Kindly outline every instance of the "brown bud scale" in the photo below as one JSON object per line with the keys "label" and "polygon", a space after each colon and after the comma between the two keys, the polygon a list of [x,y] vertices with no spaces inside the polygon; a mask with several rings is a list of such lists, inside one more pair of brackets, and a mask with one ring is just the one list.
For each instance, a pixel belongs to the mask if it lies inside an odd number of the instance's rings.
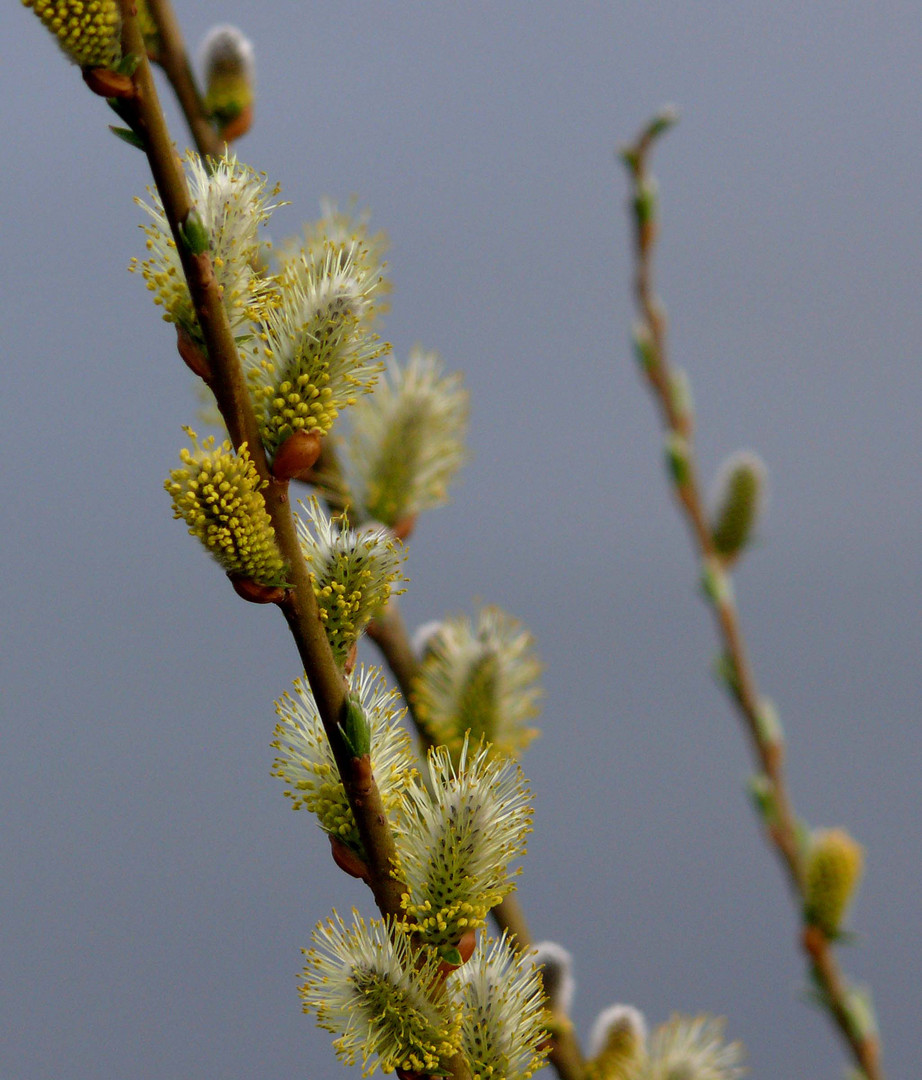
{"label": "brown bud scale", "polygon": [[228,576],[235,591],[241,598],[251,603],[262,604],[279,603],[286,598],[288,591],[284,586],[271,586],[263,585],[240,575],[233,574]]}
{"label": "brown bud scale", "polygon": [[235,118],[219,128],[219,136],[228,143],[232,142],[248,132],[252,124],[253,116],[253,107],[250,103],[242,109]]}
{"label": "brown bud scale", "polygon": [[114,98],[129,99],[136,96],[136,87],[129,76],[101,67],[82,68],[82,74],[84,81],[91,91],[105,98]]}
{"label": "brown bud scale", "polygon": [[367,883],[371,878],[367,867],[361,859],[337,837],[330,835],[330,840],[332,856],[337,866],[346,873]]}
{"label": "brown bud scale", "polygon": [[193,373],[202,379],[207,383],[211,383],[212,373],[206,357],[200,346],[196,343],[182,326],[177,326],[177,348],[180,356]]}
{"label": "brown bud scale", "polygon": [[391,530],[392,534],[399,540],[404,541],[410,536],[415,526],[418,515],[414,514],[406,517],[395,523]]}
{"label": "brown bud scale", "polygon": [[272,465],[273,477],[284,480],[291,479],[308,480],[313,466],[319,458],[322,446],[322,437],[317,430],[295,432],[285,440],[276,453]]}

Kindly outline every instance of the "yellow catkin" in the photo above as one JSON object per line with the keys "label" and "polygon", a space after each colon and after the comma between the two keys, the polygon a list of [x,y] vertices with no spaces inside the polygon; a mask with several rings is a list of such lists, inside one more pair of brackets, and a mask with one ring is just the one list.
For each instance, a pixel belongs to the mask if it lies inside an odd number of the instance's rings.
{"label": "yellow catkin", "polygon": [[805,897],[807,920],[819,928],[829,937],[835,937],[839,932],[846,912],[860,880],[863,868],[863,849],[843,828],[814,831],[807,858]]}
{"label": "yellow catkin", "polygon": [[121,57],[120,31],[121,17],[117,0],[22,0],[24,6],[31,8],[57,39],[63,51],[82,67],[112,67]]}
{"label": "yellow catkin", "polygon": [[164,486],[173,499],[174,517],[184,519],[191,533],[228,572],[268,586],[280,585],[285,579],[285,563],[277,547],[273,528],[261,492],[263,485],[244,444],[237,453],[228,441],[215,448],[214,438],[208,438],[192,452],[186,449],[180,452],[184,467],[172,471]]}
{"label": "yellow catkin", "polygon": [[765,469],[760,460],[753,455],[745,452],[733,456],[725,464],[721,478],[719,504],[711,527],[713,544],[716,551],[726,562],[733,562],[749,544],[758,521],[764,496]]}

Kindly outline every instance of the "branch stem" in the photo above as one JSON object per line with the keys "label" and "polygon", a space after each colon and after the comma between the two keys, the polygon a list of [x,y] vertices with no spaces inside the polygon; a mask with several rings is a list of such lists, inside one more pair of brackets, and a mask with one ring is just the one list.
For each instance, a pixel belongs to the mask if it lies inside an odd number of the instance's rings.
{"label": "branch stem", "polygon": [[204,157],[216,157],[225,152],[225,145],[209,119],[193,74],[180,27],[169,0],[148,0],[149,11],[157,27],[159,44],[157,60],[172,87],[189,128],[199,154]]}
{"label": "branch stem", "polygon": [[[385,611],[369,624],[367,632],[378,648],[400,689],[406,703],[408,714],[419,736],[424,752],[435,744],[416,712],[413,697],[413,686],[419,672],[419,662],[413,650],[405,623],[393,598]],[[558,1019],[562,1021],[555,1032],[549,1060],[561,1080],[584,1080],[585,1066],[577,1037],[569,1018],[558,1014]],[[510,893],[490,912],[498,929],[507,931],[516,941],[518,948],[526,952],[533,944],[526,917],[516,896]]]}
{"label": "branch stem", "polygon": [[291,586],[281,607],[294,639],[340,772],[366,853],[373,894],[383,915],[402,915],[400,900],[406,889],[393,873],[395,845],[367,759],[352,758],[338,729],[347,698],[346,682],[334,659],[320,620],[318,608],[291,514],[287,485],[272,479],[235,342],[208,254],[192,255],[179,231],[192,206],[186,183],[165,122],[135,16],[133,0],[120,0],[123,17],[123,49],[141,58],[133,77],[132,124],[143,142],[157,190],[174,237],[207,349],[210,377],[209,382],[236,448],[245,443],[260,477],[267,482],[264,494],[280,551],[288,563]]}
{"label": "branch stem", "polygon": [[[634,264],[633,291],[647,345],[644,371],[667,433],[684,441],[685,450],[681,481],[675,484],[676,497],[684,514],[694,548],[704,564],[718,559],[700,487],[693,446],[691,418],[678,407],[674,391],[676,373],[669,362],[666,341],[667,321],[663,307],[656,296],[653,281],[653,255],[656,239],[655,191],[647,164],[654,141],[666,125],[654,121],[622,155],[630,174],[634,215]],[[730,595],[718,597],[713,606],[718,635],[733,671],[733,698],[759,768],[771,785],[773,821],[766,834],[780,859],[793,893],[802,907],[805,889],[805,855],[798,838],[797,818],[788,790],[781,747],[767,738],[760,722],[760,698],[736,608]],[[867,1080],[882,1080],[877,1036],[857,1031],[848,1006],[848,987],[828,938],[815,927],[808,927],[801,942],[827,1009]]]}

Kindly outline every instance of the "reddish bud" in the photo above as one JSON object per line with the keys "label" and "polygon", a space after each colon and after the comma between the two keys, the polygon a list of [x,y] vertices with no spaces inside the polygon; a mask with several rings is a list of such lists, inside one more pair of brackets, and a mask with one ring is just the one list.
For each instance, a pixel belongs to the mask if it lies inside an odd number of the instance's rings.
{"label": "reddish bud", "polygon": [[82,74],[84,81],[91,91],[105,98],[132,98],[136,96],[136,88],[130,77],[103,67],[82,68]]}
{"label": "reddish bud", "polygon": [[330,840],[332,855],[337,866],[346,873],[367,883],[370,879],[368,868],[360,858],[338,838],[331,835]]}
{"label": "reddish bud", "polygon": [[477,938],[475,930],[468,930],[462,936],[459,941],[457,947],[462,957],[463,962],[467,962],[472,955],[476,947]]}
{"label": "reddish bud", "polygon": [[221,138],[230,143],[248,132],[252,124],[253,114],[253,106],[249,103],[235,117],[219,127],[219,134]]}
{"label": "reddish bud", "polygon": [[228,575],[235,591],[242,599],[258,604],[280,603],[287,596],[288,590],[283,586],[271,586],[260,584],[248,578],[233,574]]}
{"label": "reddish bud", "polygon": [[390,530],[397,539],[404,541],[410,536],[415,526],[418,515],[414,514],[406,517],[397,522]]}
{"label": "reddish bud", "polygon": [[309,432],[301,430],[293,433],[279,448],[275,455],[272,465],[273,476],[280,480],[296,479],[308,481],[313,466],[319,458],[322,446],[322,436],[316,429]]}
{"label": "reddish bud", "polygon": [[455,964],[443,959],[439,965],[439,974],[443,979],[460,966],[468,961],[476,948],[477,935],[475,930],[467,930],[459,940],[456,946],[457,951],[460,956],[460,964]]}
{"label": "reddish bud", "polygon": [[211,370],[206,357],[200,346],[193,340],[184,327],[177,325],[177,346],[180,356],[193,373],[201,378],[208,384],[211,380]]}

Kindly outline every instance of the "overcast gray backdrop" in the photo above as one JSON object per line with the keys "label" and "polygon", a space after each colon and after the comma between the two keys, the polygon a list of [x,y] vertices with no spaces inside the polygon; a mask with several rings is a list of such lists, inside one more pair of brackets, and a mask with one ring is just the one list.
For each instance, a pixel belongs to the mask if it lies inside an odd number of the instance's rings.
{"label": "overcast gray backdrop", "polygon": [[[678,104],[683,120],[655,154],[665,209],[659,283],[672,320],[673,357],[692,374],[705,474],[742,445],[759,450],[772,470],[771,510],[736,586],[762,690],[775,698],[788,732],[795,802],[812,825],[845,825],[868,846],[867,877],[853,916],[860,942],[843,959],[877,993],[889,1078],[917,1076],[922,929],[920,799],[920,404],[920,206],[919,11],[917,3],[347,3],[343,2],[176,3],[192,43],[215,21],[234,20],[252,35],[259,59],[259,116],[239,155],[280,182],[291,205],[272,219],[277,240],[317,213],[320,196],[358,197],[392,238],[393,307],[385,329],[401,357],[418,341],[464,370],[472,395],[472,458],[451,506],[425,517],[411,546],[407,621],[472,610],[475,597],[504,605],[534,629],[546,667],[543,736],[525,758],[538,810],[520,893],[535,932],[573,950],[579,983],[574,1016],[584,1035],[598,1010],[616,1000],[636,1003],[655,1024],[674,1010],[719,1012],[749,1048],[754,1077],[839,1079],[843,1059],[824,1018],[802,1003],[796,924],[776,863],[760,841],[743,791],[750,766],[735,719],[708,674],[714,643],[684,531],[666,493],[654,414],[629,358],[629,270],[624,181],[612,150],[664,101]],[[0,9],[3,391],[3,714],[0,795],[0,1079],[246,1080],[339,1075],[326,1035],[300,1014],[295,975],[316,919],[367,901],[360,885],[336,871],[313,820],[290,811],[270,773],[274,699],[299,672],[278,613],[244,605],[171,515],[162,485],[193,413],[190,380],[141,282],[124,271],[144,242],[133,197],[148,184],[144,158],[109,135],[106,105],[90,95],[32,14],[11,1]]]}

